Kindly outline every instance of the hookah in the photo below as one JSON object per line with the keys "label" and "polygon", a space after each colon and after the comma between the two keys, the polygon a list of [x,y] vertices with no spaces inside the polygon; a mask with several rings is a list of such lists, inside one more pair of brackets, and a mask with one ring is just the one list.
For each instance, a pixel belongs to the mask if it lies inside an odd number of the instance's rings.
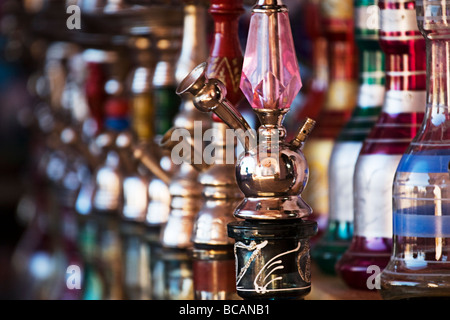
{"label": "hookah", "polygon": [[[162,228],[160,238],[162,248],[160,253],[163,265],[163,274],[165,293],[165,299],[174,300],[186,299],[190,300],[194,299],[194,291],[192,263],[192,242],[191,238],[195,219],[203,203],[202,196],[202,186],[198,180],[198,170],[183,160],[179,165],[178,171],[173,176],[168,188],[172,199],[170,206],[170,212],[167,222]],[[183,48],[178,61],[175,74],[178,84],[188,72],[190,67],[207,58],[206,23],[206,5],[204,1],[183,1],[184,20],[183,39]],[[183,99],[179,113],[174,117],[173,128],[160,133],[165,133],[160,142],[164,149],[171,150],[170,146],[165,143],[166,131],[171,132],[175,129],[187,130],[191,136],[195,137],[196,123],[200,125],[200,129],[202,133],[210,127],[211,120],[196,110],[191,99]],[[196,148],[192,148],[193,155],[197,152]],[[197,141],[202,147],[204,141]],[[176,94],[176,88],[171,92]],[[194,139],[193,146],[197,143]]]}
{"label": "hookah", "polygon": [[128,45],[134,64],[133,69],[130,73],[131,80],[126,92],[129,98],[131,122],[130,130],[120,133],[115,140],[115,144],[128,162],[128,169],[123,180],[123,201],[121,231],[121,241],[124,249],[123,251],[124,283],[125,299],[138,300],[147,300],[151,298],[151,273],[150,266],[152,253],[147,246],[147,236],[154,229],[147,226],[147,213],[149,201],[149,190],[150,178],[148,172],[132,158],[128,157],[126,153],[132,141],[144,144],[154,138],[154,102],[151,84],[154,67],[154,50],[150,34],[134,34],[128,38]]}
{"label": "hookah", "polygon": [[[427,91],[424,111],[425,117],[419,130],[403,155],[396,170],[393,185],[393,212],[392,216],[393,240],[393,248],[389,262],[381,274],[381,295],[383,299],[444,299],[450,296],[448,250],[449,226],[447,222],[449,214],[448,206],[449,166],[449,134],[448,93],[450,89],[448,81],[448,67],[450,59],[449,45],[449,34],[447,1],[426,1],[416,1],[416,19],[418,27],[426,43],[427,79]],[[411,14],[411,22],[415,20]]]}
{"label": "hookah", "polygon": [[[110,118],[105,120],[105,125],[115,129],[98,134],[96,141],[106,158],[102,166],[98,167],[95,175],[99,184],[92,186],[91,192],[80,193],[80,203],[84,203],[84,211],[92,207],[94,212],[101,211],[114,211],[109,222],[97,215],[85,234],[86,239],[92,238],[100,246],[94,249],[93,260],[102,260],[102,252],[106,254],[105,261],[94,263],[98,276],[96,282],[103,281],[103,295],[110,292],[109,287],[114,289],[114,295],[105,297],[111,299],[147,299],[156,297],[151,290],[158,286],[153,286],[151,271],[155,256],[148,242],[155,242],[161,226],[168,217],[163,203],[156,203],[156,208],[165,210],[155,210],[155,202],[167,201],[168,192],[164,195],[164,185],[155,185],[155,181],[139,162],[129,157],[129,150],[135,147],[138,153],[147,148],[152,148],[151,156],[155,158],[155,163],[161,159],[160,151],[153,139],[155,126],[154,119],[155,108],[152,86],[154,75],[155,49],[164,50],[165,66],[169,65],[177,52],[179,23],[181,16],[180,11],[166,6],[156,7],[130,6],[122,1],[110,1],[91,8],[87,21],[91,23],[96,36],[110,35],[109,47],[121,47],[125,53],[130,54],[135,65],[131,72],[124,70],[120,81],[97,81],[112,88],[117,87],[123,91],[123,96],[104,102],[104,95],[97,94],[92,101],[97,107],[99,119],[103,116],[103,109],[107,107]],[[163,199],[152,199],[154,186],[163,192]],[[162,170],[156,171],[158,176],[166,182],[170,181],[169,175]],[[159,75],[170,77],[170,69],[162,67]],[[99,238],[107,238],[113,242],[103,244]],[[123,66],[128,63],[128,59],[121,59],[119,64]],[[160,108],[173,108],[172,104],[168,106],[160,104]],[[100,198],[96,203],[97,193],[104,194]],[[90,297],[96,294],[94,290],[86,295]],[[107,208],[98,208],[103,202]],[[130,82],[124,83],[125,76]],[[131,124],[127,116],[131,116]],[[96,92],[103,92],[102,88]]]}
{"label": "hookah", "polygon": [[75,208],[78,214],[78,239],[79,247],[83,256],[83,264],[84,270],[82,284],[82,299],[89,300],[99,300],[105,297],[106,284],[105,267],[100,256],[100,246],[97,238],[100,231],[100,223],[93,209],[93,196],[95,189],[95,178],[96,170],[104,164],[108,148],[113,144],[113,137],[105,131],[105,106],[108,96],[105,89],[108,75],[109,66],[114,60],[115,53],[107,48],[107,42],[102,42],[103,46],[94,47],[90,45],[85,45],[85,49],[82,54],[86,73],[84,84],[86,100],[90,113],[90,119],[84,126],[84,130],[88,132],[88,141],[89,151],[96,161],[92,166],[88,177],[83,183],[76,199]]}
{"label": "hookah", "polygon": [[[192,237],[193,247],[193,264],[194,292],[196,300],[227,300],[236,299],[235,270],[235,264],[233,244],[227,233],[227,224],[235,220],[233,215],[234,209],[244,197],[237,186],[234,173],[235,151],[235,138],[226,136],[228,126],[213,114],[212,134],[214,138],[210,145],[214,150],[214,161],[200,172],[199,181],[203,188],[204,205],[199,212],[195,221]],[[206,74],[211,78],[217,78],[224,84],[227,92],[227,97],[233,105],[238,105],[242,100],[243,96],[239,86],[243,60],[242,51],[239,41],[238,28],[238,20],[244,10],[242,0],[212,0],[209,11],[214,21],[214,40],[210,51],[209,62]],[[231,157],[232,163],[227,163],[227,156]],[[234,153],[230,156],[226,154],[230,149]]]}
{"label": "hookah", "polygon": [[[133,147],[151,149],[155,160],[161,162],[166,157],[154,141],[160,138],[156,136],[172,121],[174,110],[178,110],[179,102],[174,92],[174,74],[173,66],[179,50],[179,34],[182,18],[180,10],[169,7],[142,7],[144,14],[137,21],[132,14],[123,25],[129,35],[128,44],[135,61],[135,65],[131,73],[128,94],[131,106],[131,129],[118,135],[115,142],[122,155],[130,161],[130,168],[123,181],[124,201],[122,213],[121,238],[124,249],[124,282],[126,299],[141,300],[162,297],[162,285],[157,285],[161,277],[152,273],[158,260],[159,234],[162,226],[168,219],[170,199],[169,190],[166,184],[170,178],[164,173],[161,179],[150,171],[138,160],[128,155]],[[167,169],[171,174],[176,168],[172,165]],[[160,54],[155,66],[155,57]],[[161,17],[166,17],[170,12],[170,19]]]}
{"label": "hookah", "polygon": [[105,86],[108,96],[104,104],[105,111],[104,132],[97,137],[98,140],[105,139],[104,150],[105,160],[96,170],[94,174],[94,188],[92,196],[92,213],[98,221],[97,243],[99,247],[100,262],[104,270],[106,279],[105,298],[115,300],[124,298],[123,277],[124,270],[121,261],[123,253],[120,230],[123,205],[123,182],[127,169],[127,159],[123,157],[120,151],[114,144],[116,138],[119,133],[128,129],[129,125],[129,109],[128,102],[124,95],[123,79],[127,71],[118,49],[107,52],[110,56],[110,70]]}
{"label": "hookah", "polygon": [[189,94],[194,96],[194,105],[203,112],[212,112],[225,123],[234,130],[245,151],[237,161],[235,168],[236,181],[245,198],[235,210],[234,215],[240,220],[227,224],[228,236],[235,239],[234,249],[236,262],[236,290],[241,298],[250,299],[303,298],[310,290],[310,266],[309,239],[318,231],[316,222],[305,219],[311,214],[311,209],[303,200],[300,195],[306,185],[308,177],[308,170],[305,157],[300,152],[308,135],[314,126],[314,120],[308,119],[289,143],[284,140],[286,132],[282,126],[283,119],[301,86],[301,81],[291,33],[287,7],[279,1],[268,1],[260,0],[253,8],[240,86],[260,120],[259,141],[256,145],[256,134],[240,114],[225,97],[226,91],[224,84],[216,79],[208,79],[206,74],[207,63],[200,64],[181,82],[177,90],[179,94]]}
{"label": "hookah", "polygon": [[[198,173],[196,169],[187,163],[174,164],[165,148],[170,149],[170,146],[161,147],[156,143],[149,143],[145,144],[132,142],[129,149],[131,154],[153,174],[149,187],[150,200],[148,208],[147,223],[154,230],[146,234],[149,248],[152,252],[152,298],[173,300],[186,299],[193,299],[192,260],[190,252],[192,245],[191,236],[195,218],[202,205],[201,193],[203,188],[198,181]],[[175,70],[166,68],[165,70],[173,70],[177,79],[182,79],[191,68],[207,57],[205,26],[206,8],[203,1],[186,1],[183,8],[184,14],[183,45]],[[192,99],[183,99],[181,105],[160,105],[159,108],[169,108],[180,107],[179,111],[173,120],[174,128],[186,130],[193,136],[196,122],[200,124],[200,128],[202,132],[210,126],[210,118],[196,109],[193,104]],[[160,208],[164,207],[163,211],[167,213],[167,200],[170,201],[169,213],[164,217],[157,217],[162,214]],[[161,185],[168,189],[168,193],[161,192]]]}
{"label": "hookah", "polygon": [[333,148],[340,133],[350,119],[356,106],[358,93],[356,47],[354,35],[354,0],[321,0],[320,5],[321,29],[326,42],[328,65],[328,85],[325,100],[318,117],[317,127],[311,136],[309,143],[305,146],[304,153],[308,160],[310,171],[309,187],[303,193],[304,199],[315,209],[311,218],[318,222],[319,231],[317,236],[311,241],[315,244],[326,231],[329,217],[330,197],[329,193],[330,189],[329,183],[330,161]]}
{"label": "hookah", "polygon": [[385,91],[384,76],[384,55],[379,45],[378,36],[378,19],[369,20],[368,17],[377,13],[377,1],[356,0],[355,5],[355,38],[359,54],[359,82],[358,101],[355,109],[350,119],[341,131],[332,150],[329,166],[329,208],[328,225],[326,230],[315,246],[312,257],[322,271],[331,274],[335,274],[335,264],[350,245],[353,233],[353,178],[356,162],[365,139],[377,120],[383,104]]}
{"label": "hookah", "polygon": [[180,52],[182,37],[181,33],[182,29],[181,23],[183,20],[182,11],[178,9],[170,13],[171,19],[164,18],[160,23],[158,20],[163,18],[154,16],[152,23],[157,23],[161,26],[153,29],[152,33],[156,43],[156,50],[158,54],[158,61],[155,68],[153,80],[153,94],[155,107],[155,134],[160,137],[171,127],[175,117],[178,114],[181,101],[175,92],[176,86],[175,70]]}
{"label": "hookah", "polygon": [[426,91],[426,50],[425,41],[421,35],[416,22],[416,10],[414,1],[400,1],[380,0],[378,4],[380,11],[380,25],[379,36],[381,48],[385,54],[386,86],[385,99],[380,116],[365,140],[357,160],[354,175],[354,230],[351,244],[338,261],[336,265],[337,272],[348,286],[368,291],[369,266],[375,266],[381,270],[387,266],[392,249],[392,182],[401,157],[418,131],[423,120]]}
{"label": "hookah", "polygon": [[[70,118],[70,110],[64,108],[61,102],[67,75],[67,61],[77,53],[77,46],[61,41],[55,41],[47,49],[44,74],[46,85],[56,90],[35,89],[41,92],[42,103],[44,107],[38,105],[36,116],[40,128],[45,134],[46,152],[39,161],[38,167],[46,179],[41,199],[37,199],[36,210],[28,227],[21,239],[12,258],[12,262],[19,277],[28,287],[27,293],[20,298],[28,299],[76,299],[76,296],[64,290],[65,266],[68,262],[79,263],[79,259],[73,244],[73,234],[69,228],[73,223],[72,204],[79,185],[76,177],[78,166],[69,162],[70,156],[74,155],[72,135],[65,128]],[[65,227],[65,233],[61,231],[61,227]],[[37,268],[37,263],[41,263],[41,268]],[[46,109],[47,103],[50,109]]]}

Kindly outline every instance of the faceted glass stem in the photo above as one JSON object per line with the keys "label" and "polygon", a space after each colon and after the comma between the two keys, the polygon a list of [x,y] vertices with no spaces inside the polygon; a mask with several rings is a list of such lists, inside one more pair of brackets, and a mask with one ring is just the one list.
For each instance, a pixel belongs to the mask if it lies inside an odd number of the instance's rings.
{"label": "faceted glass stem", "polygon": [[253,108],[260,109],[282,109],[289,108],[302,85],[297,59],[294,47],[288,12],[286,9],[281,11],[265,13],[266,12],[253,12],[251,18],[246,49],[244,59],[240,86],[243,93]]}

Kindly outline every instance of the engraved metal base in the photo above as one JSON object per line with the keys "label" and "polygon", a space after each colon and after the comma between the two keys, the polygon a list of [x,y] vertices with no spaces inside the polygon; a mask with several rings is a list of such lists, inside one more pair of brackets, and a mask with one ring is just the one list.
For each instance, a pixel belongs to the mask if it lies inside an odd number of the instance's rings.
{"label": "engraved metal base", "polygon": [[309,240],[317,231],[317,222],[299,219],[295,221],[274,222],[250,221],[233,222],[228,225],[228,235],[236,240],[234,248],[237,266],[236,285],[239,296],[245,299],[302,299],[310,292],[311,286],[310,261],[310,247]]}
{"label": "engraved metal base", "polygon": [[308,217],[312,211],[311,207],[299,196],[284,196],[286,197],[245,198],[237,208],[235,211],[235,217],[243,219],[267,220],[282,219],[284,220],[289,219],[296,219]]}

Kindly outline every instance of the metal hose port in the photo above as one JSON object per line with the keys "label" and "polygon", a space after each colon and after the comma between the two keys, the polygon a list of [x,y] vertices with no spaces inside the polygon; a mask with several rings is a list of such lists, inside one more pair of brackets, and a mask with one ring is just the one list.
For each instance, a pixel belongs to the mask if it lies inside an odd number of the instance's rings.
{"label": "metal hose port", "polygon": [[192,70],[181,82],[176,89],[176,94],[181,95],[187,92],[192,93],[190,94],[196,95],[201,89],[208,80],[206,74],[207,66],[208,66],[207,62],[203,62]]}

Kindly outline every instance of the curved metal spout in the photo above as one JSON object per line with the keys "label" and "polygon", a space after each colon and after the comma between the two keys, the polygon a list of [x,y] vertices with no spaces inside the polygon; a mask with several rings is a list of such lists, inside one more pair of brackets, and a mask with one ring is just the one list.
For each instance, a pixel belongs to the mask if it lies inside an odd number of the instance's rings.
{"label": "curved metal spout", "polygon": [[255,132],[241,115],[226,98],[226,88],[218,79],[210,79],[206,76],[207,64],[206,61],[193,69],[179,85],[176,91],[178,95],[182,95],[186,93],[191,93],[194,97],[194,104],[199,111],[204,112],[213,112],[225,123],[231,128],[235,130],[236,136],[242,144],[247,152],[255,145],[256,137]]}
{"label": "curved metal spout", "polygon": [[159,179],[165,183],[165,184],[169,185],[172,179],[172,174],[161,167],[160,163],[160,159],[156,156],[155,152],[151,152],[150,150],[160,148],[157,144],[152,141],[140,142],[135,139],[130,132],[122,132],[116,139],[116,144],[121,153],[132,154],[135,159],[139,161],[152,173]]}

